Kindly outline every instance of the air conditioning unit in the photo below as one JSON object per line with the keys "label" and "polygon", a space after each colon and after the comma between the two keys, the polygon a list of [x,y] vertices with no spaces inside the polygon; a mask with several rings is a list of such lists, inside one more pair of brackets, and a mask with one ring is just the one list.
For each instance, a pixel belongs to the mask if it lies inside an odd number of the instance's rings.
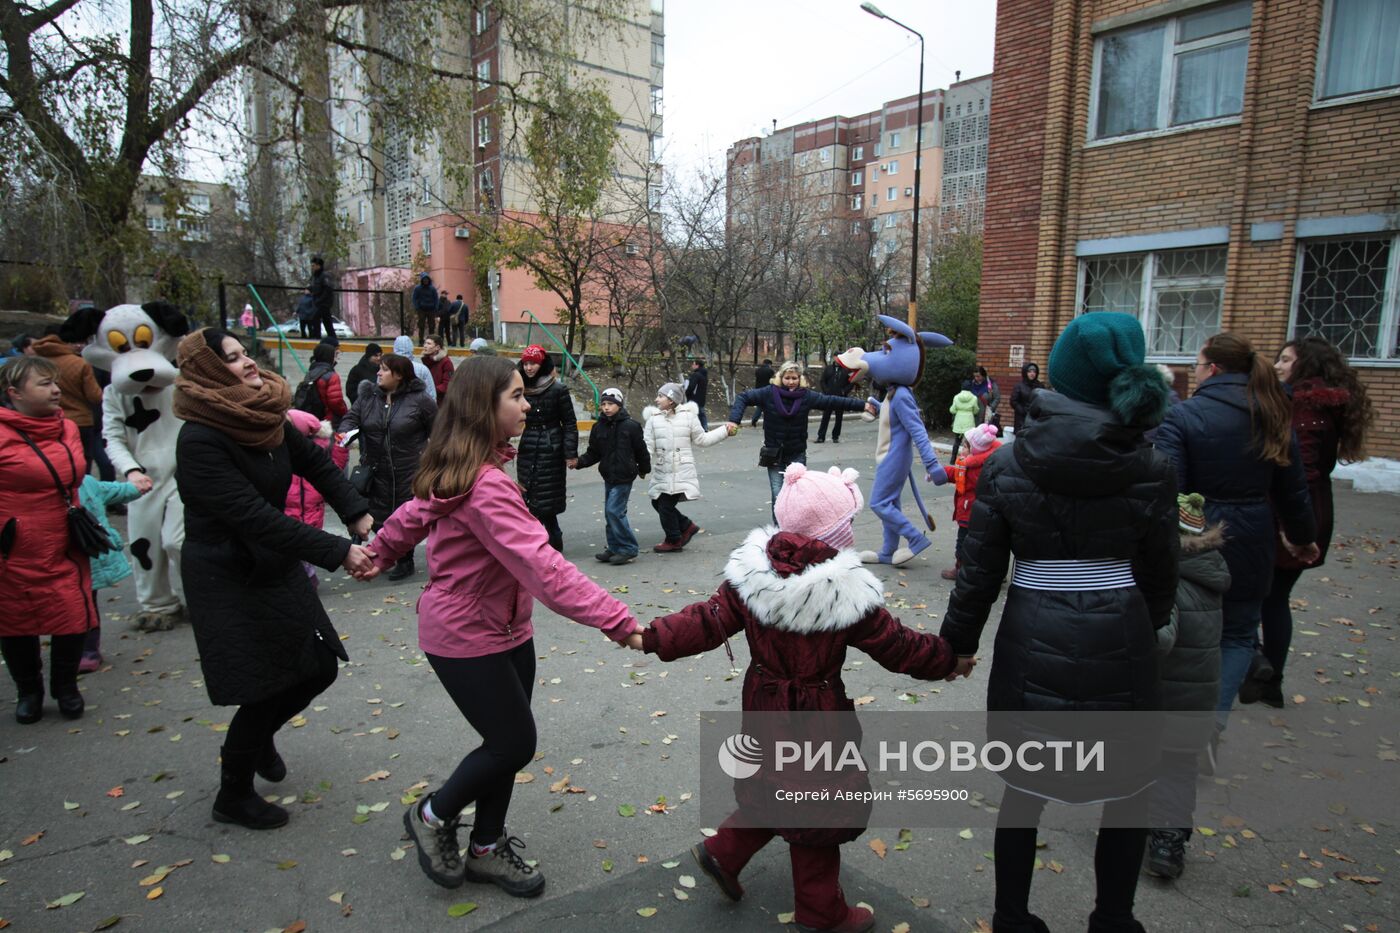
{"label": "air conditioning unit", "polygon": [[470,239],[470,227],[459,227],[454,229],[454,237],[458,239]]}
{"label": "air conditioning unit", "polygon": [[639,245],[630,242],[625,244],[625,255],[631,257],[638,256],[640,252]]}
{"label": "air conditioning unit", "polygon": [[912,187],[904,187],[904,195],[907,197],[912,196],[913,192]]}

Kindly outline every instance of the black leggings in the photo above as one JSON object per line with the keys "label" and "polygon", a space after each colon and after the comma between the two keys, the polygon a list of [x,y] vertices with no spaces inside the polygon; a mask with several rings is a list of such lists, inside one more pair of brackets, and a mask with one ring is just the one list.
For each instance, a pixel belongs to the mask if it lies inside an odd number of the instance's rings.
{"label": "black leggings", "polygon": [[674,544],[679,543],[682,536],[691,523],[690,519],[679,511],[678,504],[687,500],[683,493],[661,494],[652,500],[652,505],[659,516],[666,542]]}
{"label": "black leggings", "polygon": [[1264,599],[1261,609],[1262,651],[1271,663],[1278,678],[1283,674],[1292,637],[1293,621],[1289,600],[1293,588],[1303,573],[1303,568],[1287,568],[1275,567],[1270,591]]}
{"label": "black leggings", "polygon": [[[997,916],[1007,923],[1026,922],[1029,912],[1029,896],[1035,868],[1037,830],[1028,824],[1038,824],[1046,800],[1008,786],[1000,810],[994,844],[996,890],[995,907]],[[1131,919],[1138,877],[1148,830],[1144,828],[1103,828],[1098,833],[1094,861],[1096,884],[1096,914],[1101,921],[1124,922]],[[1139,808],[1138,797],[1104,803],[1104,823],[1118,808]]]}
{"label": "black leggings", "polygon": [[427,654],[436,675],[472,728],[480,734],[482,743],[463,758],[450,777],[432,797],[433,815],[445,819],[453,818],[474,801],[477,805],[471,840],[481,846],[492,844],[503,834],[516,773],[529,763],[536,749],[536,727],[530,706],[536,666],[533,638],[511,650],[481,657],[453,658]]}
{"label": "black leggings", "polygon": [[[0,652],[20,694],[42,693],[43,685],[40,640],[39,636],[0,636]],[[50,693],[53,697],[70,696],[77,692],[76,679],[87,632],[74,634],[50,636]]]}
{"label": "black leggings", "polygon": [[226,748],[238,751],[261,750],[284,724],[306,708],[312,700],[334,683],[338,672],[335,656],[328,650],[318,647],[320,653],[318,670],[312,677],[263,699],[240,706],[230,722],[225,741]]}

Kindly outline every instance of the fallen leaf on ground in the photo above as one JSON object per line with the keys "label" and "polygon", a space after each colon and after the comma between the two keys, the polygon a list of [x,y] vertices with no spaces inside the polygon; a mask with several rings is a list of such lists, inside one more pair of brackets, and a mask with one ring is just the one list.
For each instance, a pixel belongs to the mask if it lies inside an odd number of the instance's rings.
{"label": "fallen leaf on ground", "polygon": [[884,859],[887,853],[887,847],[883,840],[877,838],[871,840],[868,844],[870,849],[874,852],[877,857]]}
{"label": "fallen leaf on ground", "polygon": [[379,770],[368,775],[358,781],[360,784],[379,781],[386,779],[392,775],[388,770]]}
{"label": "fallen leaf on ground", "polygon": [[477,904],[474,902],[460,902],[450,906],[447,911],[449,916],[455,918],[459,918],[467,915],[477,909]]}
{"label": "fallen leaf on ground", "polygon": [[527,772],[518,772],[514,778],[514,783],[519,784],[525,784],[533,782],[535,780],[535,776],[531,773]]}
{"label": "fallen leaf on ground", "polygon": [[21,846],[28,846],[37,842],[45,835],[45,831],[39,831],[24,838],[21,842]]}
{"label": "fallen leaf on ground", "polygon": [[85,896],[85,892],[81,891],[65,895],[53,901],[46,903],[46,909],[56,909],[72,905]]}
{"label": "fallen leaf on ground", "polygon": [[149,891],[146,896],[146,900],[154,900],[162,896],[164,892],[163,886],[156,886]]}
{"label": "fallen leaf on ground", "polygon": [[637,910],[636,912],[640,917],[649,918],[653,916],[657,913],[657,908],[653,907],[645,907]]}

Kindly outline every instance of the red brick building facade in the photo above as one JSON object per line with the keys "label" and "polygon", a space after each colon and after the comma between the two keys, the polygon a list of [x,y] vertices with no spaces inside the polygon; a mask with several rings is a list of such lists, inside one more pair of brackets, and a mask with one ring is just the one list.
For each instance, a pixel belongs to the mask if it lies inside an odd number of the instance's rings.
{"label": "red brick building facade", "polygon": [[999,0],[988,172],[979,355],[1010,391],[1022,358],[1043,364],[1056,336],[1073,315],[1100,310],[1129,311],[1143,320],[1151,360],[1171,364],[1183,389],[1201,341],[1221,329],[1241,333],[1270,356],[1293,334],[1318,333],[1344,349],[1369,385],[1379,416],[1369,447],[1373,455],[1400,457],[1400,41],[1400,3],[1376,0]]}

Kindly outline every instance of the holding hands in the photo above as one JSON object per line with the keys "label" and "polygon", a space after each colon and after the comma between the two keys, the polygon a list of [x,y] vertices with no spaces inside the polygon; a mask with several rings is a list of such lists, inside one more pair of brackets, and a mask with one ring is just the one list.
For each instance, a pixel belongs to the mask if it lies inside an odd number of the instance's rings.
{"label": "holding hands", "polygon": [[144,495],[150,492],[153,488],[153,481],[144,471],[134,470],[127,474],[126,480],[135,486],[140,494]]}
{"label": "holding hands", "polygon": [[943,679],[948,682],[952,682],[959,677],[969,678],[973,669],[976,665],[976,658],[970,657],[959,657],[953,671]]}
{"label": "holding hands", "polygon": [[937,465],[933,469],[926,472],[926,481],[938,485],[946,484],[948,477],[946,470],[942,465]]}
{"label": "holding hands", "polygon": [[369,512],[347,525],[347,529],[352,535],[357,536],[362,539],[367,537],[372,529],[373,520]]}
{"label": "holding hands", "polygon": [[733,422],[726,422],[725,426],[729,437],[736,436],[739,431],[739,425]]}
{"label": "holding hands", "polygon": [[372,578],[378,574],[378,569],[373,562],[374,552],[361,545],[352,544],[341,566],[358,579],[364,581]]}
{"label": "holding hands", "polygon": [[629,648],[639,651],[643,651],[643,643],[642,630],[640,627],[626,638],[623,643]]}

